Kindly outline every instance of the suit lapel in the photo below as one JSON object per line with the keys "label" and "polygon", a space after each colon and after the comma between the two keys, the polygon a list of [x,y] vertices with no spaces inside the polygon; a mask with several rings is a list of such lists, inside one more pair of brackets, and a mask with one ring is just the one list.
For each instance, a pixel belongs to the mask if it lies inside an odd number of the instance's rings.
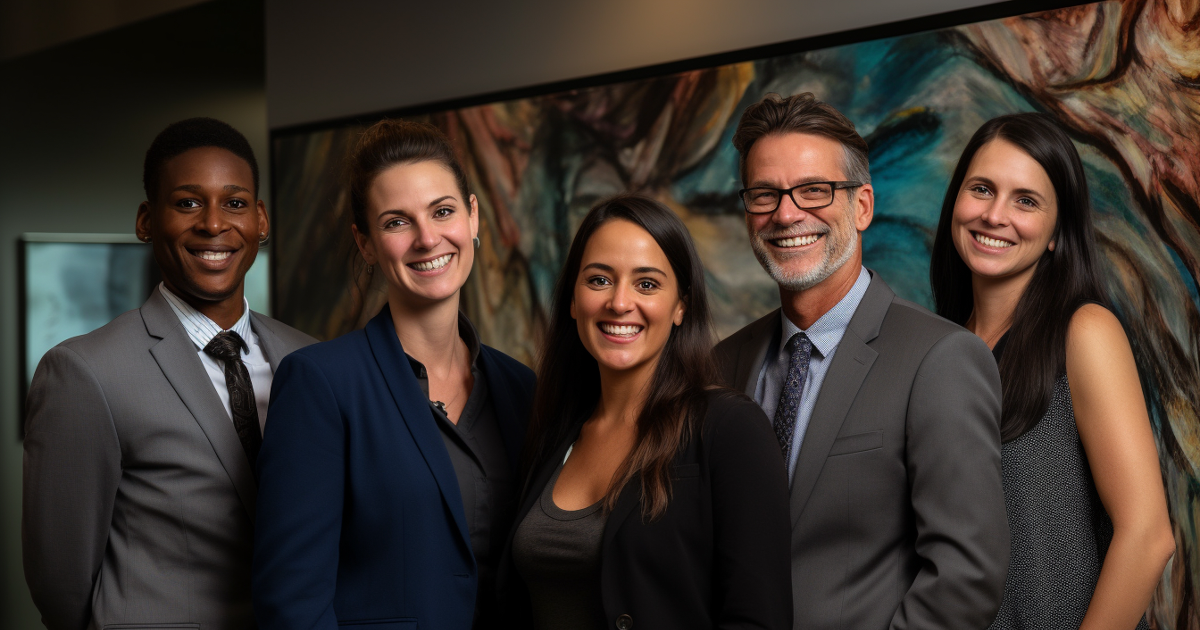
{"label": "suit lapel", "polygon": [[221,403],[213,384],[200,359],[196,348],[166,301],[157,289],[140,310],[150,335],[161,340],[149,350],[163,373],[208,439],[217,457],[230,478],[245,508],[253,521],[257,489],[254,475],[231,419]]}
{"label": "suit lapel", "polygon": [[859,391],[878,353],[867,345],[878,336],[879,329],[895,295],[882,279],[875,275],[847,328],[846,332],[838,346],[819,392],[801,448],[791,488],[790,505],[793,526],[797,523],[827,459],[830,450]]}
{"label": "suit lapel", "polygon": [[508,373],[498,365],[492,354],[493,350],[483,345],[480,352],[481,368],[488,384],[488,390],[495,414],[497,424],[505,449],[511,469],[515,472],[518,468],[528,418],[523,417],[513,398],[515,384]]}
{"label": "suit lapel", "polygon": [[751,398],[755,398],[759,375],[768,350],[774,337],[781,330],[781,310],[777,309],[750,325],[748,340],[739,350],[735,374],[735,389],[744,393]]}
{"label": "suit lapel", "polygon": [[370,320],[365,329],[370,347],[398,410],[407,428],[431,471],[446,504],[452,514],[463,543],[470,549],[470,539],[462,500],[455,471],[426,399],[415,377],[394,329],[389,307],[385,306],[379,315]]}
{"label": "suit lapel", "polygon": [[272,374],[276,372],[281,361],[288,352],[282,340],[261,320],[259,314],[251,311],[250,321],[251,327],[258,339],[259,345],[270,365]]}

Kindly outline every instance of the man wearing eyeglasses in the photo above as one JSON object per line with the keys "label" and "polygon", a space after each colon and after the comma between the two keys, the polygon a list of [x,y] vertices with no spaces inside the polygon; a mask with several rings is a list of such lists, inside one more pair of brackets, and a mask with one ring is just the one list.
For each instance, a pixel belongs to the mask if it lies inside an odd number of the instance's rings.
{"label": "man wearing eyeglasses", "polygon": [[807,93],[784,98],[771,94],[745,111],[734,136],[744,187],[740,193],[751,245],[762,266],[779,286],[781,307],[719,343],[715,351],[724,383],[757,400],[772,421],[788,470],[791,488],[793,627],[807,629],[984,629],[991,623],[999,606],[1007,568],[1009,539],[1000,470],[1000,380],[992,354],[977,336],[897,296],[878,275],[863,266],[861,240],[873,217],[874,199],[868,167],[868,147],[847,117]]}

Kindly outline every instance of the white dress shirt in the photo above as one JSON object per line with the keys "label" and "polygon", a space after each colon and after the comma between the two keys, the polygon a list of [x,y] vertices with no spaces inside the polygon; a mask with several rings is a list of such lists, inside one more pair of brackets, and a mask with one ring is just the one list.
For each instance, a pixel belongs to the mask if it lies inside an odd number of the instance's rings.
{"label": "white dress shirt", "polygon": [[[204,349],[217,334],[223,331],[220,326],[175,295],[160,282],[159,289],[177,316],[192,342],[198,350],[198,354],[227,413],[232,421],[232,411],[224,369],[224,362],[206,353]],[[246,367],[250,377],[257,408],[260,431],[265,427],[272,379],[272,369],[259,344],[258,339],[250,324],[248,303],[244,298],[242,315],[230,330],[235,332],[245,341],[248,351],[243,352],[242,360]]]}

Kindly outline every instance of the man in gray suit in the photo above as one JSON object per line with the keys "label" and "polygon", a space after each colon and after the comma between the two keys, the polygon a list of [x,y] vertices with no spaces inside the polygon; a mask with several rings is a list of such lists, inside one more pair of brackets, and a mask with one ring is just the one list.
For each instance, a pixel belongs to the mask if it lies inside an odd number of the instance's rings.
{"label": "man in gray suit", "polygon": [[999,607],[1007,565],[1009,541],[1000,469],[1000,383],[996,365],[986,346],[976,336],[895,295],[878,275],[862,267],[861,236],[872,220],[874,200],[867,160],[867,145],[847,118],[809,93],[785,98],[773,94],[746,109],[734,137],[745,187],[741,193],[750,240],[758,260],[779,286],[782,306],[718,344],[716,354],[724,383],[754,398],[771,418],[787,464],[791,487],[794,628],[875,630],[912,628],[958,630],[987,628]]}
{"label": "man in gray suit", "polygon": [[253,629],[250,583],[256,485],[253,468],[274,370],[286,354],[315,341],[288,326],[249,310],[243,296],[243,280],[269,230],[265,206],[257,197],[258,171],[252,151],[241,133],[214,119],[191,119],[167,127],[147,151],[144,176],[147,199],[138,209],[137,236],[150,244],[164,280],[140,309],[126,313],[92,333],[63,342],[45,355],[36,371],[28,397],[23,478],[23,555],[26,580],[46,627],[53,630],[136,628]]}

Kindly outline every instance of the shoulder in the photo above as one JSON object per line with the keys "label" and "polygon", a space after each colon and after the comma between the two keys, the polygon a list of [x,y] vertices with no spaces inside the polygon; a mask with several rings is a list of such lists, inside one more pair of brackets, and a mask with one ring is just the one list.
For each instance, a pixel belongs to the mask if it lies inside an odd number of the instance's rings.
{"label": "shoulder", "polygon": [[762,440],[757,434],[768,437],[768,443],[774,443],[775,437],[770,423],[762,409],[756,402],[740,392],[726,388],[720,387],[707,390],[705,394],[707,406],[702,426],[702,435],[717,448],[741,442],[749,433],[751,440]]}
{"label": "shoulder", "polygon": [[485,357],[497,366],[501,370],[523,380],[531,380],[535,378],[533,370],[521,362],[503,352],[489,346],[481,344],[481,356]]}
{"label": "shoulder", "polygon": [[103,326],[86,334],[68,339],[58,344],[58,348],[67,348],[81,356],[86,356],[94,353],[111,351],[115,347],[121,347],[129,344],[131,340],[140,338],[149,340],[151,338],[141,317],[139,311],[135,309],[122,314]]}
{"label": "shoulder", "polygon": [[1069,323],[1067,334],[1067,348],[1068,356],[1074,353],[1087,352],[1113,344],[1128,344],[1127,337],[1123,327],[1117,317],[1104,306],[1089,302],[1076,310]]}
{"label": "shoulder", "polygon": [[311,343],[290,353],[282,360],[280,368],[306,362],[315,366],[332,368],[331,372],[335,373],[348,367],[361,369],[362,366],[375,364],[362,361],[363,357],[368,357],[371,352],[364,330],[356,330],[329,341]]}
{"label": "shoulder", "polygon": [[878,338],[872,345],[881,350],[886,349],[896,352],[902,352],[919,359],[923,370],[935,364],[942,368],[951,364],[944,361],[947,357],[969,358],[987,365],[994,365],[994,358],[984,342],[977,336],[959,325],[939,316],[916,304],[899,298],[894,298],[887,312]]}
{"label": "shoulder", "polygon": [[717,344],[713,350],[719,355],[732,354],[745,345],[757,342],[765,335],[771,334],[772,330],[779,326],[779,317],[780,309],[776,308],[760,318],[740,329]]}
{"label": "shoulder", "polygon": [[309,335],[270,317],[251,310],[252,321],[255,327],[262,327],[278,337],[285,345],[292,349],[302,348],[317,343],[317,340]]}

